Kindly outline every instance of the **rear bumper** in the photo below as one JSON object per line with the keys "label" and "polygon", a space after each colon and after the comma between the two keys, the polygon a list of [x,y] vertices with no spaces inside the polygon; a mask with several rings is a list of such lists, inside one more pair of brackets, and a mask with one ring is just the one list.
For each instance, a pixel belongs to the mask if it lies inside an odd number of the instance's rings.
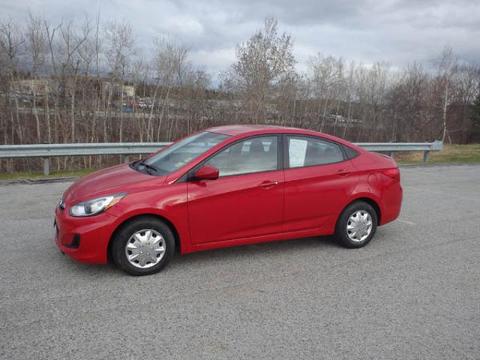
{"label": "rear bumper", "polygon": [[109,260],[107,254],[109,241],[114,230],[115,217],[107,213],[103,213],[92,217],[73,217],[69,215],[67,211],[57,208],[55,211],[55,243],[61,251],[77,261],[89,263],[104,264]]}
{"label": "rear bumper", "polygon": [[380,225],[383,225],[393,221],[399,217],[401,211],[401,207],[403,198],[403,190],[400,183],[398,182],[392,184],[385,189],[382,197],[382,201],[381,218]]}

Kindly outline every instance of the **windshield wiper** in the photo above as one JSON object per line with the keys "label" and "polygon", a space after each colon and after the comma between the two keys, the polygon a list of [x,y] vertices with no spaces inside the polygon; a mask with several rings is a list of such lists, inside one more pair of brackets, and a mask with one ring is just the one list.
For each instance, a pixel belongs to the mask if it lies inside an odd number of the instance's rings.
{"label": "windshield wiper", "polygon": [[147,171],[148,174],[152,175],[152,170],[154,173],[158,173],[160,171],[157,168],[147,163],[142,160],[140,160],[134,164],[134,165],[137,170],[139,166],[143,166]]}

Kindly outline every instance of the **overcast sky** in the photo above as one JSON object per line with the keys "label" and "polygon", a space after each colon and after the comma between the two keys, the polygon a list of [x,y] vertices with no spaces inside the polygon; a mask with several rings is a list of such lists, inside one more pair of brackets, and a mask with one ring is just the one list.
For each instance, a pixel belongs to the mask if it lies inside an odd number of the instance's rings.
{"label": "overcast sky", "polygon": [[139,47],[148,48],[155,37],[163,34],[177,38],[191,49],[191,61],[214,76],[228,67],[235,60],[235,45],[247,39],[256,30],[262,27],[263,19],[267,16],[274,16],[279,20],[280,30],[291,33],[294,39],[294,50],[300,72],[305,70],[309,58],[319,52],[369,64],[378,61],[388,62],[394,67],[400,67],[415,61],[428,63],[439,54],[444,46],[451,46],[462,60],[480,63],[480,0],[451,0],[447,1],[425,0],[338,0],[334,1],[314,0],[211,0],[207,1],[193,0],[168,1],[152,0],[52,0],[48,1],[34,0],[0,0],[0,18],[25,19],[29,11],[52,20],[82,18],[86,13],[94,18],[99,10],[103,23],[113,20],[125,20],[131,23],[136,33]]}

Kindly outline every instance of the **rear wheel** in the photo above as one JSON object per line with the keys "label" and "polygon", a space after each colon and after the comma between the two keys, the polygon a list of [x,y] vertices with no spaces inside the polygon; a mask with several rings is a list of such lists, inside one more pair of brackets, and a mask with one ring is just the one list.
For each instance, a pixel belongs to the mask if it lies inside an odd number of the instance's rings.
{"label": "rear wheel", "polygon": [[112,259],[117,266],[126,272],[132,275],[146,275],[156,273],[166,266],[175,252],[175,243],[174,236],[169,226],[159,219],[152,217],[142,217],[129,222],[118,231],[113,240],[112,251]]}
{"label": "rear wheel", "polygon": [[358,201],[348,206],[341,214],[336,227],[336,237],[342,245],[348,248],[359,248],[365,246],[373,237],[375,233],[378,221],[378,217],[374,208],[369,204],[363,201]]}

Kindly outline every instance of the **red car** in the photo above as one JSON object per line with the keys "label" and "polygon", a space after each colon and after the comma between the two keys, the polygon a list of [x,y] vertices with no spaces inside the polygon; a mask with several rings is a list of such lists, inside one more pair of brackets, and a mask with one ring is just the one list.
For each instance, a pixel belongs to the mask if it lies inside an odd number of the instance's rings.
{"label": "red car", "polygon": [[143,160],[104,169],[82,178],[66,190],[55,212],[56,243],[62,252],[79,261],[91,263],[105,263],[110,260],[127,272],[134,275],[150,274],[161,270],[178,250],[182,254],[204,250],[278,240],[335,234],[340,243],[349,248],[358,248],[367,244],[374,235],[377,226],[388,223],[399,216],[402,198],[399,170],[394,160],[387,156],[369,152],[342,139],[313,131],[283,127],[239,125],[212,128],[185,138]]}

